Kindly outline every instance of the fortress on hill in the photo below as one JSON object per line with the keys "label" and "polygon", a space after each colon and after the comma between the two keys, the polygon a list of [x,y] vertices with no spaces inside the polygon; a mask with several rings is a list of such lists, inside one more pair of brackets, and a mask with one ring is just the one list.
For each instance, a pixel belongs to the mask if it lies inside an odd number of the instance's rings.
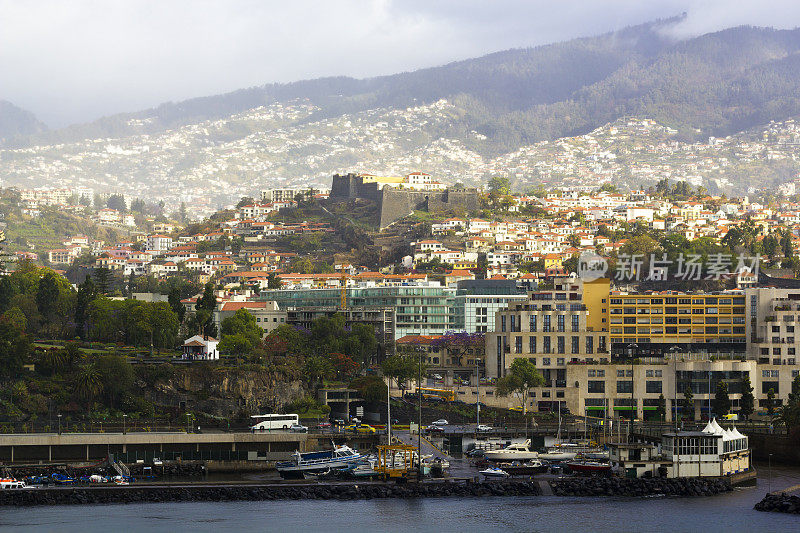
{"label": "fortress on hill", "polygon": [[417,172],[400,177],[385,177],[363,174],[334,175],[329,199],[334,202],[352,199],[364,199],[377,203],[380,210],[380,229],[384,229],[394,222],[418,210],[434,213],[446,211],[450,209],[461,209],[472,211],[479,209],[479,198],[477,188],[454,188],[432,180],[429,174]]}

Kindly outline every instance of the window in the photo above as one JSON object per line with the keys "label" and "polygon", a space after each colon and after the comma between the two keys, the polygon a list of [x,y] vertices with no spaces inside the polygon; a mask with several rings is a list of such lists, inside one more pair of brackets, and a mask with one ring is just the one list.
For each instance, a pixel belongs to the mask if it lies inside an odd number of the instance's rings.
{"label": "window", "polygon": [[506,331],[506,317],[505,315],[501,315],[501,331],[504,332]]}
{"label": "window", "polygon": [[543,353],[550,353],[551,351],[551,338],[549,337],[544,337],[543,340]]}
{"label": "window", "polygon": [[655,381],[648,380],[646,383],[646,393],[662,393],[662,381]]}
{"label": "window", "polygon": [[617,377],[624,377],[625,375],[625,370],[623,369],[618,369],[617,372]]}
{"label": "window", "polygon": [[542,361],[543,366],[549,366],[551,362],[551,359],[549,358],[543,358]]}
{"label": "window", "polygon": [[655,377],[662,377],[663,373],[664,372],[660,369],[656,369],[654,372]]}
{"label": "window", "polygon": [[565,358],[557,358],[557,365],[564,365],[565,363]]}
{"label": "window", "polygon": [[515,353],[522,353],[523,339],[521,336],[516,336],[515,339]]}
{"label": "window", "polygon": [[605,370],[603,369],[598,369],[597,372],[597,377],[605,377]]}
{"label": "window", "polygon": [[588,380],[588,386],[587,393],[605,393],[605,381],[599,380]]}
{"label": "window", "polygon": [[579,316],[577,315],[572,315],[571,320],[571,327],[572,332],[576,332],[579,331]]}
{"label": "window", "polygon": [[559,336],[558,338],[557,336],[557,353],[562,354],[566,353],[565,352],[565,339],[563,336]]}
{"label": "window", "polygon": [[529,338],[529,353],[533,353],[532,354],[536,353],[537,349],[537,339],[534,335]]}
{"label": "window", "polygon": [[617,393],[632,393],[633,389],[632,381],[616,381],[617,389]]}
{"label": "window", "polygon": [[647,369],[645,373],[645,376],[648,377],[653,377],[654,375],[654,370],[650,369]]}
{"label": "window", "polygon": [[551,316],[549,315],[544,315],[543,318],[543,331],[546,332],[550,332],[551,330]]}
{"label": "window", "polygon": [[536,332],[537,330],[537,315],[531,315],[530,317],[529,324],[529,328],[531,332]]}
{"label": "window", "polygon": [[580,352],[579,348],[579,344],[580,338],[577,336],[572,336],[571,341],[571,353],[573,354],[577,354]]}
{"label": "window", "polygon": [[557,328],[558,332],[564,332],[565,330],[565,319],[564,315],[558,315],[557,318]]}
{"label": "window", "polygon": [[596,370],[594,369],[589,369],[587,373],[588,377],[595,377],[596,375]]}
{"label": "window", "polygon": [[586,354],[593,354],[594,349],[593,341],[593,337],[589,335],[590,336],[586,336],[585,341],[585,348]]}

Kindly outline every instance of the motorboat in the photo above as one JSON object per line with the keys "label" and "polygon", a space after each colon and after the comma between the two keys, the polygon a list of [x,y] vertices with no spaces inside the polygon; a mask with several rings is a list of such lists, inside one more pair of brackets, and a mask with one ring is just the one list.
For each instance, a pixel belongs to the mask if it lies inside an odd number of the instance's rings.
{"label": "motorboat", "polygon": [[283,479],[302,479],[305,473],[320,473],[329,470],[344,469],[363,461],[365,457],[346,445],[337,446],[330,450],[303,453],[295,452],[290,461],[278,462],[275,467]]}
{"label": "motorboat", "polygon": [[586,473],[607,473],[611,471],[611,464],[594,461],[572,461],[565,464],[569,469],[575,472]]}
{"label": "motorboat", "polygon": [[478,472],[488,478],[506,478],[510,476],[506,471],[496,467],[489,467],[485,469]]}
{"label": "motorboat", "polygon": [[486,459],[493,461],[507,461],[505,462],[532,460],[539,457],[539,453],[530,449],[531,443],[530,438],[523,443],[514,443],[510,444],[504,448],[497,450],[487,450],[484,455]]}
{"label": "motorboat", "polygon": [[530,475],[538,473],[546,472],[549,466],[538,459],[533,459],[525,462],[515,461],[509,464],[505,463],[502,463],[498,466],[512,476],[523,475]]}
{"label": "motorboat", "polygon": [[583,457],[590,458],[589,454],[593,454],[593,458],[600,459],[607,458],[607,452],[597,447],[593,446],[582,445],[574,443],[562,443],[548,448],[546,452],[539,454],[539,458],[550,461],[570,461],[576,459],[579,454]]}

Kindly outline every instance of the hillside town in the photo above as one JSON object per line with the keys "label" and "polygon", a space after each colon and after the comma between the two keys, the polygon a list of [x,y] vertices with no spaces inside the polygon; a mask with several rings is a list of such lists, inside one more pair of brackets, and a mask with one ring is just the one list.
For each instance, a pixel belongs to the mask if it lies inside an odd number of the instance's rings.
{"label": "hillside town", "polygon": [[[590,192],[581,189],[528,195],[511,193],[508,179],[496,178],[482,194],[479,213],[417,212],[382,231],[372,230],[375,240],[410,224],[414,237],[394,240],[393,260],[363,263],[345,247],[332,252],[326,248],[339,240],[343,222],[332,213],[338,208],[324,189],[268,189],[205,221],[200,232],[168,219],[147,221],[150,231],[138,232],[132,215],[105,207],[90,215],[97,223],[128,227],[127,238],[108,243],[79,233],[65,237],[60,246],[37,253],[9,248],[6,267],[11,273],[18,262],[38,260],[63,275],[79,290],[84,279],[103,279],[110,298],[167,302],[168,296],[146,288],[177,280],[198,292],[180,298],[184,347],[207,341],[191,337],[190,317],[197,315],[208,290],[213,296],[207,329],[224,341],[202,358],[219,359],[231,355],[224,321],[244,312],[267,338],[280,327],[310,328],[317,318],[343,315],[346,325],[365,324],[375,333],[377,347],[364,364],[378,369],[387,358],[425,354],[428,377],[466,402],[475,402],[475,379],[487,387],[484,398],[489,405],[512,406],[519,400],[491,392],[519,357],[533,361],[546,381],[533,389],[525,409],[592,414],[600,409],[616,416],[651,417],[657,409],[668,421],[682,408],[687,387],[693,391],[694,417],[705,416],[718,383],[725,383],[735,412],[740,405],[744,375],[755,389],[755,414],[767,415],[788,399],[799,368],[796,355],[794,299],[800,300],[800,202],[769,203],[710,195],[683,182],[661,181],[649,189],[623,192],[607,186]],[[18,207],[30,218],[42,207],[71,210],[70,202],[90,197],[75,190],[20,190]],[[429,190],[447,190],[432,175],[417,172],[394,178],[363,175],[362,179],[387,187]],[[623,367],[632,356],[640,362],[632,381],[619,380],[607,388],[599,377],[631,377]],[[696,276],[672,272],[688,262],[683,255],[698,257]],[[585,258],[601,259],[605,270],[587,278]],[[711,373],[713,383],[692,379]],[[631,407],[629,394],[635,389],[640,394]]]}

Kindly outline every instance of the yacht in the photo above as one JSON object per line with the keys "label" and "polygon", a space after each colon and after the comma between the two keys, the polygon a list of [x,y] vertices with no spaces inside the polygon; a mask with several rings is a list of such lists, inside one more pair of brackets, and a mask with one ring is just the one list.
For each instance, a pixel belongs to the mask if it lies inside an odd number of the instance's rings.
{"label": "yacht", "polygon": [[530,438],[523,443],[513,443],[502,449],[496,450],[487,450],[485,453],[485,458],[492,461],[505,461],[509,462],[516,461],[523,461],[539,458],[539,453],[530,449],[531,443]]}
{"label": "yacht", "polygon": [[331,450],[301,453],[295,452],[291,461],[277,462],[276,469],[283,479],[302,479],[305,473],[321,473],[330,470],[344,469],[363,461],[365,457],[349,447],[345,446],[338,446]]}

